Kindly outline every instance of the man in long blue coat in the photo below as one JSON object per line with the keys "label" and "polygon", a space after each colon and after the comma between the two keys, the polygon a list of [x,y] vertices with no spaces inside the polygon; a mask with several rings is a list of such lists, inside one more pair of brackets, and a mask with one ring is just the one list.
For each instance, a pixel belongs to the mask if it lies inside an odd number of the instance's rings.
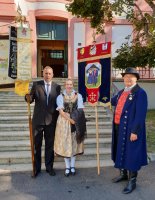
{"label": "man in long blue coat", "polygon": [[133,191],[136,187],[136,182],[138,171],[143,166],[147,165],[147,161],[146,138],[146,133],[145,122],[147,110],[147,95],[145,91],[137,84],[137,81],[140,77],[138,72],[133,68],[127,68],[122,75],[124,82],[125,88],[112,98],[111,101],[112,106],[115,106],[114,116],[113,120],[112,143],[112,159],[115,163],[115,167],[120,169],[120,175],[112,180],[115,183],[122,181],[127,180],[129,181],[123,191],[124,194],[127,194]]}

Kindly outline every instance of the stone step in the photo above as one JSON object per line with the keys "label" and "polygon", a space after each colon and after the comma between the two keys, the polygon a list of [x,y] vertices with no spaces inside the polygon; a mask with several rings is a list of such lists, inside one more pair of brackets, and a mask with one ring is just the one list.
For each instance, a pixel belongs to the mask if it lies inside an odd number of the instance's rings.
{"label": "stone step", "polygon": [[[10,140],[8,141],[24,140],[29,140],[29,130],[23,131],[22,129],[17,131],[13,131],[10,127],[11,130],[5,131],[0,131],[0,141],[6,141]],[[110,138],[111,136],[111,129],[106,129],[107,128],[103,129],[99,129],[99,137],[102,138]],[[96,138],[96,129],[88,129],[87,132],[87,138]]]}
{"label": "stone step", "polygon": [[[5,110],[0,110],[0,121],[5,120],[5,121],[10,120],[18,120],[19,118],[23,119],[27,119],[28,117],[28,109],[22,110],[23,109],[15,110],[7,109]],[[100,112],[102,111],[98,112],[97,119],[104,121],[104,120],[108,121],[106,120],[111,120],[111,117],[104,112]],[[95,120],[96,118],[96,117],[95,113],[87,110],[85,110],[85,116],[88,121],[91,120]],[[31,117],[33,116],[33,112],[31,109]]]}
{"label": "stone step", "polygon": [[[3,113],[5,109],[10,111],[11,112],[12,112],[20,110],[25,111],[23,110],[27,111],[28,106],[25,102],[22,102],[18,103],[14,104],[16,103],[3,104],[5,103],[1,104],[0,105],[0,112],[2,111]],[[95,109],[94,108],[89,106],[85,106],[84,111],[91,114],[94,113],[95,113]],[[103,114],[107,114],[106,108],[102,107],[104,106],[99,106],[97,112]],[[32,112],[34,108],[34,104],[31,104],[32,105],[30,105]]]}
{"label": "stone step", "polygon": [[[5,152],[16,151],[30,151],[31,149],[30,145],[30,141],[28,140],[22,140],[10,141],[6,140],[8,141],[0,141],[0,151],[1,153]],[[95,148],[96,146],[96,139],[94,138],[86,138],[84,142],[85,149],[86,148]],[[109,138],[101,138],[100,137],[99,142],[100,147],[109,148],[110,148],[111,144],[111,139]],[[43,147],[44,149],[44,144]]]}
{"label": "stone step", "polygon": [[[21,124],[17,123],[19,124],[15,123],[16,124],[12,123],[8,123],[7,125],[5,124],[0,124],[0,128],[1,132],[6,131],[22,131],[20,130],[24,131],[29,130],[28,123],[26,122],[24,123],[19,123]],[[111,128],[111,122],[107,121],[108,122],[98,122],[98,128],[102,129],[101,128],[105,129],[110,128]],[[95,129],[96,127],[96,123],[94,122],[87,122],[87,129]]]}
{"label": "stone step", "polygon": [[[8,116],[5,112],[5,115],[1,115],[0,118],[0,124],[6,124],[11,123],[15,124],[20,122],[21,123],[27,123],[28,121],[28,114],[26,115],[22,115],[20,116],[16,114],[17,115]],[[109,121],[110,119],[111,118],[106,115],[103,115],[99,114],[98,117],[98,121]],[[93,115],[87,114],[86,112],[85,116],[87,120],[87,122],[91,122],[89,121],[94,122],[95,120],[95,116]]]}
{"label": "stone step", "polygon": [[9,152],[14,151],[18,152],[19,151],[30,151],[31,149],[30,145],[30,141],[26,140],[17,141],[19,140],[15,141],[0,141],[0,153],[3,154],[5,152]]}
{"label": "stone step", "polygon": [[[0,103],[0,111],[3,110],[7,109],[12,110],[17,110],[18,112],[19,108],[21,110],[27,110],[28,106],[26,102],[22,101],[24,102],[20,102],[14,103],[15,102],[6,103],[7,100],[5,100],[5,103]],[[85,105],[84,111],[91,112],[95,113],[95,111],[94,107],[91,107],[87,105],[87,106]],[[100,114],[100,112],[102,113],[106,113],[106,109],[102,106],[98,106],[98,110],[97,110]],[[31,109],[32,111],[34,107],[34,103],[33,103],[29,106],[31,106]]]}
{"label": "stone step", "polygon": [[24,123],[28,124],[28,113],[27,116],[22,116],[24,115],[18,116],[19,115],[8,116],[4,115],[6,116],[0,116],[0,124],[4,124],[8,126],[8,124],[17,124],[18,126],[19,122],[21,124],[26,124]]}
{"label": "stone step", "polygon": [[[0,115],[1,117],[6,116],[28,116],[28,109],[26,110],[27,109],[21,110],[23,109],[16,110],[12,109],[14,110],[9,109],[5,110],[6,109],[2,110],[1,108],[0,113]],[[31,111],[31,116],[33,114]]]}
{"label": "stone step", "polygon": [[[10,118],[14,120],[14,118],[15,120],[17,116],[18,117],[17,119],[21,117],[21,119],[25,119],[23,118],[27,119],[28,117],[28,110],[24,109],[26,110],[12,110],[6,109],[8,110],[0,110],[0,121],[4,120],[8,120],[6,119],[10,120]],[[105,120],[109,120],[111,119],[110,116],[106,115],[103,111],[103,114],[102,112],[98,112],[98,119],[103,121]],[[95,113],[94,113],[90,111],[90,112],[86,110],[85,111],[85,117],[86,117],[88,121],[94,119],[95,121]],[[31,110],[31,116],[33,116],[33,112]]]}
{"label": "stone step", "polygon": [[[25,163],[23,164],[10,164],[8,165],[4,164],[0,164],[0,175],[8,174],[14,172],[30,172],[31,175],[32,169],[32,164],[30,163]],[[76,161],[76,169],[79,170],[81,169],[79,168],[94,168],[94,171],[95,169],[97,174],[97,162],[95,158],[94,160],[90,160]],[[64,174],[65,165],[64,161],[60,161],[62,162],[55,162],[54,164],[54,168],[56,172],[56,173],[60,173]],[[104,159],[106,160],[100,160],[100,171],[104,170],[103,167],[112,166],[113,166],[113,162],[112,161],[108,159],[109,160]],[[42,165],[42,172],[45,173],[45,166],[43,162]],[[58,172],[58,170],[63,170],[62,172]]]}
{"label": "stone step", "polygon": [[[111,146],[111,138],[99,138],[99,147],[101,148],[105,147],[103,148],[110,148]],[[96,146],[96,138],[86,138],[84,142],[84,146],[90,148],[92,147],[93,148],[97,147]]]}
{"label": "stone step", "polygon": [[16,104],[19,103],[20,104],[25,103],[23,96],[22,98],[18,97],[15,96],[11,97],[10,96],[6,97],[1,96],[0,99],[0,105],[4,104],[5,103],[6,105],[6,100],[9,104],[12,103]]}
{"label": "stone step", "polygon": [[[0,165],[17,164],[31,163],[31,152],[25,151],[13,151],[9,152],[4,152],[0,154]],[[79,161],[96,159],[96,148],[86,148],[83,155],[79,156],[77,156],[77,160]],[[101,160],[105,160],[109,159],[110,161],[110,154],[111,152],[109,148],[99,148],[100,158]],[[63,159],[64,158],[55,156],[55,162],[59,162],[63,160]],[[42,155],[43,161],[44,163],[44,154],[42,151]]]}
{"label": "stone step", "polygon": [[27,131],[19,130],[21,131],[15,131],[11,130],[9,131],[0,131],[0,141],[6,141],[10,140],[8,141],[24,140],[29,140],[29,130]]}
{"label": "stone step", "polygon": [[[112,122],[110,121],[98,121],[98,127],[99,129],[104,128],[112,128]],[[87,129],[97,128],[96,127],[96,122],[94,121],[89,121],[85,124],[87,125]]]}
{"label": "stone step", "polygon": [[18,104],[16,103],[17,104],[13,103],[6,104],[2,103],[4,104],[0,104],[0,110],[6,110],[4,109],[13,110],[20,110],[18,109],[23,110],[27,110],[28,107],[26,103],[24,102],[22,102]]}
{"label": "stone step", "polygon": [[[110,128],[106,128],[106,126],[103,130],[103,128],[99,128],[98,131],[99,137],[102,138],[110,138],[112,133],[112,129]],[[96,129],[95,128],[93,129],[89,129],[87,130],[87,134],[89,138],[96,138]]]}
{"label": "stone step", "polygon": [[6,124],[0,124],[0,128],[1,132],[6,131],[26,131],[27,130],[28,131],[29,130],[28,125],[27,123],[23,124],[18,124],[20,123],[16,124],[11,124],[13,123],[9,124],[11,123],[7,124],[7,127]]}

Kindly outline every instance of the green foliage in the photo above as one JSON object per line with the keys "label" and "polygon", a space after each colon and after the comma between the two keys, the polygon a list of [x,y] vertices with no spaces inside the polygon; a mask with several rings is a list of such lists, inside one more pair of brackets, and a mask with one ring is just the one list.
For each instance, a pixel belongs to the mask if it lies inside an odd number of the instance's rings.
{"label": "green foliage", "polygon": [[155,109],[151,109],[153,110],[148,110],[147,114],[146,123],[147,139],[148,152],[153,152],[154,154],[155,150]]}
{"label": "green foliage", "polygon": [[116,68],[121,69],[125,69],[128,67],[140,67],[145,68],[146,66],[150,68],[153,67],[155,67],[155,42],[154,40],[148,45],[143,46],[139,43],[135,43],[137,44],[130,45],[127,43],[122,45],[121,48],[116,51],[118,54],[113,60],[113,67]]}
{"label": "green foliage", "polygon": [[112,12],[111,10],[109,1],[104,1],[104,5],[103,6],[103,2],[99,0],[74,0],[73,2],[67,5],[66,6],[67,10],[78,17],[91,20],[90,21],[91,25],[92,28],[96,28],[98,34],[99,32],[104,34],[103,22],[106,20],[111,21],[112,19]]}

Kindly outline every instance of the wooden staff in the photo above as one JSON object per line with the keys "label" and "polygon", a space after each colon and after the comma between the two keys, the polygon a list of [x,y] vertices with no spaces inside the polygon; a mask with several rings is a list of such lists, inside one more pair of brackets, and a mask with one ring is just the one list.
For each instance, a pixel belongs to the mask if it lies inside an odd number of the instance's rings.
{"label": "wooden staff", "polygon": [[34,143],[32,129],[32,123],[31,116],[30,101],[30,97],[31,96],[27,95],[28,110],[29,125],[30,140],[31,149],[31,153],[32,165],[32,177],[35,177],[35,165],[34,150]]}
{"label": "wooden staff", "polygon": [[95,108],[96,122],[96,145],[97,159],[97,163],[98,175],[100,175],[100,161],[99,148],[99,137],[98,124],[98,116],[97,107],[95,104]]}

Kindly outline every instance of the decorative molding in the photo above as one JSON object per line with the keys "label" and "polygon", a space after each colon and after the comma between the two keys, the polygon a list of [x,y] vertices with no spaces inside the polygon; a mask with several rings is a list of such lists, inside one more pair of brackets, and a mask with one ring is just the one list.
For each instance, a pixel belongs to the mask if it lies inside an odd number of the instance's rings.
{"label": "decorative molding", "polygon": [[34,12],[36,17],[38,18],[39,17],[43,17],[48,16],[48,20],[50,16],[55,17],[62,18],[63,20],[63,18],[67,20],[68,18],[68,12],[58,10],[50,9],[38,9],[40,10],[35,10],[35,12]]}
{"label": "decorative molding", "polygon": [[1,3],[8,4],[14,4],[14,0],[6,0],[8,1],[4,0],[0,0],[0,5]]}
{"label": "decorative molding", "polygon": [[33,3],[34,1],[34,3],[39,2],[54,2],[61,3],[65,3],[65,4],[69,2],[66,0],[46,0],[48,1],[44,0],[25,0],[25,1]]}

